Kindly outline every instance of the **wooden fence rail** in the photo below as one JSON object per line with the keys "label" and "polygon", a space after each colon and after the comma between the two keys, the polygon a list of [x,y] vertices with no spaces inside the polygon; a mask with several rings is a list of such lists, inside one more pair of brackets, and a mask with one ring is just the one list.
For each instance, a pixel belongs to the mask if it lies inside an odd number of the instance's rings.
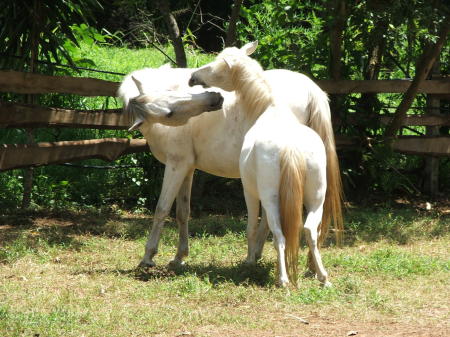
{"label": "wooden fence rail", "polygon": [[[123,113],[122,109],[90,110],[78,110],[44,107],[25,104],[18,104],[0,101],[0,128],[42,127],[70,127],[100,129],[128,129],[131,124],[131,120],[129,115]],[[423,115],[417,114],[412,115],[408,115],[403,124],[405,126],[450,126],[450,115],[430,114]],[[382,124],[388,124],[393,116],[387,115],[380,115],[379,117]],[[355,123],[358,117],[350,115],[347,119],[347,123]]]}
{"label": "wooden fence rail", "polygon": [[[59,93],[68,93],[86,96],[115,96],[120,83],[91,78],[79,78],[64,76],[53,76],[13,71],[0,71],[0,92],[10,92],[30,94]],[[317,80],[316,83],[325,91],[330,94],[369,93],[405,93],[412,81],[408,79],[402,79],[400,80]],[[425,80],[419,88],[419,93],[446,95],[450,95],[450,78]]]}
{"label": "wooden fence rail", "polygon": [[[144,139],[133,140],[116,138],[44,143],[32,145],[0,144],[0,171],[31,166],[47,165],[95,158],[112,161],[125,154],[148,151],[148,147]],[[73,110],[0,102],[0,128],[37,127],[67,127],[105,129],[126,129],[131,125],[128,114],[122,114],[120,109],[98,110]],[[115,96],[120,83],[90,78],[77,78],[62,76],[51,76],[11,71],[0,71],[0,92],[10,92],[31,94],[44,93],[67,93],[88,96]],[[334,81],[328,80],[321,80],[316,82],[329,94],[368,93],[404,93],[412,81],[404,80],[353,81],[347,80]],[[393,149],[400,152],[421,155],[450,156],[450,137],[418,137],[401,137],[393,142]],[[408,115],[403,126],[450,126],[450,116],[435,114],[417,115]],[[419,92],[450,98],[450,78],[427,80],[419,87]],[[337,147],[344,148],[365,146],[358,140],[337,136]],[[388,115],[380,115],[380,122],[386,125],[392,117]],[[349,116],[348,122],[356,121],[357,116]]]}
{"label": "wooden fence rail", "polygon": [[0,128],[40,127],[70,127],[100,129],[129,129],[131,122],[129,114],[123,113],[122,109],[96,110],[75,110],[45,107],[21,104],[8,103],[0,101]]}
{"label": "wooden fence rail", "polygon": [[39,94],[54,93],[75,94],[85,96],[115,96],[120,83],[92,78],[61,76],[52,76],[33,73],[10,71],[0,71],[0,92],[11,92],[23,94]]}
{"label": "wooden fence rail", "polygon": [[101,159],[107,161],[113,161],[124,155],[134,153],[150,151],[145,139],[104,138],[102,139],[40,143],[34,145],[24,144],[7,144],[0,145],[0,171],[33,166],[37,166],[62,163],[90,159]]}

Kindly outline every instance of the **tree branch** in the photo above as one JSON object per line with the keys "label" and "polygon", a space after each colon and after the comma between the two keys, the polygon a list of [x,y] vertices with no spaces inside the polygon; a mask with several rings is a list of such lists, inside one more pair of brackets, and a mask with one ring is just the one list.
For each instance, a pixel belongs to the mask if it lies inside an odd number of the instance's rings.
{"label": "tree branch", "polygon": [[160,11],[167,26],[169,33],[170,38],[174,47],[175,54],[176,58],[176,63],[178,67],[187,67],[187,63],[186,56],[183,45],[179,29],[175,18],[171,12],[169,6],[169,1],[165,0],[157,0],[157,4]]}
{"label": "tree branch", "polygon": [[408,110],[411,106],[417,94],[419,87],[428,75],[433,65],[438,57],[450,31],[450,19],[446,18],[440,29],[439,36],[437,42],[426,48],[425,49],[419,62],[416,69],[416,73],[412,82],[405,94],[403,99],[398,107],[392,120],[385,133],[385,139],[388,140],[396,137],[398,131],[402,125]]}
{"label": "tree branch", "polygon": [[230,19],[225,42],[225,47],[235,46],[236,42],[236,25],[239,18],[240,8],[242,4],[243,0],[234,0],[234,2]]}

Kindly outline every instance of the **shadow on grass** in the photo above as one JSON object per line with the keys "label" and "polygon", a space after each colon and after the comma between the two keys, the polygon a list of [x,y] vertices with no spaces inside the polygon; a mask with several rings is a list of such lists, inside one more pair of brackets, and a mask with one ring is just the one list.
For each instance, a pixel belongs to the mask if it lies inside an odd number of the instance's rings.
{"label": "shadow on grass", "polygon": [[[122,214],[95,212],[43,211],[19,212],[0,216],[0,261],[12,261],[27,253],[36,251],[41,247],[52,247],[56,246],[65,249],[80,250],[84,245],[84,237],[95,236],[105,238],[118,238],[126,240],[136,240],[145,238],[151,225],[152,216],[144,215]],[[431,238],[443,236],[450,231],[450,222],[446,213],[420,211],[416,208],[401,209],[381,207],[357,208],[347,210],[345,216],[345,245],[350,246],[358,242],[370,242],[386,240],[399,244],[405,244],[416,238]],[[245,233],[245,217],[222,215],[207,215],[190,220],[190,235],[193,239],[209,236],[221,237],[229,233]],[[219,270],[217,266],[212,265],[202,269],[197,265],[198,270],[192,270],[203,275],[208,270],[212,270],[211,277],[215,279],[221,275],[228,279],[232,279],[227,270]],[[174,221],[169,219],[165,226],[164,235],[175,244],[178,230]],[[334,242],[330,234],[326,245]],[[241,270],[237,266],[235,271]]]}
{"label": "shadow on grass", "polygon": [[[73,236],[80,235],[100,236],[108,238],[120,238],[130,240],[136,240],[146,237],[152,222],[152,217],[148,215],[135,216],[130,214],[123,215],[111,213],[56,211],[28,211],[24,212],[18,211],[17,213],[4,215],[0,215],[0,242],[4,244],[14,241],[27,233],[33,232],[33,236],[52,243],[71,244],[74,240]],[[189,227],[190,237],[217,236],[222,236],[229,232],[245,232],[245,220],[224,215],[208,215],[200,218],[189,220]],[[178,230],[174,219],[168,219],[165,224],[165,229]]]}
{"label": "shadow on grass", "polygon": [[77,272],[77,274],[113,274],[122,275],[144,282],[148,282],[154,280],[170,280],[181,279],[186,277],[193,276],[201,280],[206,280],[214,286],[224,283],[232,283],[236,285],[242,285],[247,286],[254,285],[262,287],[270,287],[274,285],[273,272],[275,267],[273,263],[259,263],[255,266],[248,265],[244,263],[228,266],[223,266],[212,264],[191,264],[176,268],[172,268],[164,266],[157,266],[149,268],[119,269],[101,269]]}
{"label": "shadow on grass", "polygon": [[438,212],[428,211],[421,211],[417,209],[409,208],[396,208],[374,207],[373,208],[355,209],[347,210],[345,217],[345,245],[352,245],[357,241],[370,242],[374,242],[382,240],[388,240],[394,243],[403,245],[408,243],[417,238],[431,238],[440,237],[447,234],[450,229],[450,221],[449,217]]}

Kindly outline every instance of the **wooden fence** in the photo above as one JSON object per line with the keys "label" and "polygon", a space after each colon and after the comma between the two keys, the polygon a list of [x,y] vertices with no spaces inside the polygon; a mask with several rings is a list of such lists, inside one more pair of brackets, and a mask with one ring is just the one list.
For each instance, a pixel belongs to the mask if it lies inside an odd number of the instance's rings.
{"label": "wooden fence", "polygon": [[[112,161],[125,154],[149,151],[145,140],[109,138],[103,139],[27,144],[0,144],[0,171],[26,167],[61,163],[96,158]],[[128,129],[130,122],[126,114],[122,114],[120,109],[98,110],[73,110],[0,102],[0,128],[68,127],[102,129]],[[90,78],[79,78],[60,76],[51,76],[11,71],[0,71],[0,92],[9,92],[25,94],[66,93],[88,96],[115,96],[120,83]],[[411,80],[346,81],[322,80],[317,83],[330,94],[369,93],[403,93],[408,89]],[[394,150],[405,153],[436,156],[450,156],[450,137],[440,136],[429,137],[423,136],[398,137],[393,144]],[[423,115],[408,115],[403,126],[450,126],[450,115],[429,114]],[[419,89],[420,93],[432,94],[433,96],[450,99],[450,79],[425,80]],[[337,144],[340,148],[359,145],[354,140],[337,135]],[[388,123],[391,117],[383,114],[380,118],[382,123]]]}

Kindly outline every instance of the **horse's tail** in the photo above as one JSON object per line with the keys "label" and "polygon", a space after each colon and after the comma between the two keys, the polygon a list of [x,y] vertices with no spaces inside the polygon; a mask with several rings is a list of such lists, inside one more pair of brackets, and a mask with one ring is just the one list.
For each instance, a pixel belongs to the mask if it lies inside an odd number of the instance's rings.
{"label": "horse's tail", "polygon": [[285,261],[289,279],[292,284],[297,285],[299,240],[303,226],[303,195],[306,167],[306,163],[303,155],[297,150],[290,148],[286,148],[281,152],[280,163],[280,185],[279,189],[280,201],[280,214],[282,231],[286,241],[285,248]]}
{"label": "horse's tail", "polygon": [[324,210],[321,224],[319,228],[320,233],[319,238],[319,245],[323,242],[328,232],[329,223],[333,221],[337,243],[341,245],[343,229],[342,205],[343,195],[341,178],[332,125],[330,109],[327,95],[318,86],[314,86],[310,92],[309,107],[309,116],[308,126],[317,132],[321,138],[325,146],[327,159],[327,189],[324,206]]}

